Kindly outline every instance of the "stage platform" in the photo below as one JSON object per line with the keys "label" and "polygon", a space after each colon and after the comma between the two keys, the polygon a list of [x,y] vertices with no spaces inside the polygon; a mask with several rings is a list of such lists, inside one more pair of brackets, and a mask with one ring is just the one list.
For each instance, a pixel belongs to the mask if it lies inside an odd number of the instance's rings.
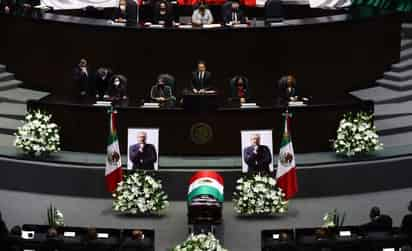
{"label": "stage platform", "polygon": [[[412,168],[412,144],[407,146],[389,147],[373,154],[351,159],[337,156],[332,152],[301,154],[296,155],[299,185],[298,197],[317,197],[353,194],[398,189],[412,187]],[[0,185],[1,189],[70,196],[106,198],[112,196],[105,191],[104,168],[105,154],[62,152],[52,155],[50,159],[38,160],[29,159],[23,156],[12,147],[0,147],[0,170],[2,174]],[[201,157],[160,156],[160,170],[157,174],[163,181],[163,185],[171,200],[186,200],[187,184],[191,176],[196,170],[203,169],[215,170],[221,173],[225,180],[225,200],[230,201],[236,181],[241,175],[240,156],[222,157],[217,156]],[[127,156],[122,156],[124,162]]]}

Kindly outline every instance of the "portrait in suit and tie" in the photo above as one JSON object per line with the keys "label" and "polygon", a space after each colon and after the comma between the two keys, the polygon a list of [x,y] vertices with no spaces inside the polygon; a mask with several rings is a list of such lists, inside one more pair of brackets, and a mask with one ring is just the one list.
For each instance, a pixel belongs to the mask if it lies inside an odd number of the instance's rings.
{"label": "portrait in suit and tie", "polygon": [[205,61],[201,60],[197,62],[197,70],[193,72],[192,73],[192,80],[191,85],[193,93],[203,93],[212,89],[210,83],[211,85],[211,73],[206,69],[206,65]]}
{"label": "portrait in suit and tie", "polygon": [[257,172],[264,173],[273,172],[273,157],[272,130],[247,130],[241,132],[242,148],[242,170],[244,173],[249,172]]}
{"label": "portrait in suit and tie", "polygon": [[128,169],[137,170],[158,170],[158,147],[159,133],[159,129],[153,128],[129,128],[128,131]]}

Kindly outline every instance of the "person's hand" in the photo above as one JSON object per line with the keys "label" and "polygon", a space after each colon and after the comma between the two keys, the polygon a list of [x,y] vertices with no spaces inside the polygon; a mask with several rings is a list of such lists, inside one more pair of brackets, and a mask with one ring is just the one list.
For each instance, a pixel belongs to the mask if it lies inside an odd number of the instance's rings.
{"label": "person's hand", "polygon": [[256,155],[257,153],[258,147],[259,146],[255,145],[253,153],[254,152]]}
{"label": "person's hand", "polygon": [[9,14],[10,12],[10,8],[7,6],[5,6],[4,10],[5,14]]}
{"label": "person's hand", "polygon": [[205,89],[201,89],[200,88],[199,93],[205,93],[207,91]]}
{"label": "person's hand", "polygon": [[160,101],[164,101],[167,100],[163,97],[160,97],[159,99]]}
{"label": "person's hand", "polygon": [[197,89],[193,88],[192,92],[193,90],[193,93],[198,93],[199,91]]}
{"label": "person's hand", "polygon": [[139,150],[139,152],[143,152],[144,144],[141,144]]}
{"label": "person's hand", "polygon": [[245,103],[246,101],[247,100],[243,97],[240,98],[240,103]]}
{"label": "person's hand", "polygon": [[125,100],[129,98],[127,96],[123,96],[122,99]]}

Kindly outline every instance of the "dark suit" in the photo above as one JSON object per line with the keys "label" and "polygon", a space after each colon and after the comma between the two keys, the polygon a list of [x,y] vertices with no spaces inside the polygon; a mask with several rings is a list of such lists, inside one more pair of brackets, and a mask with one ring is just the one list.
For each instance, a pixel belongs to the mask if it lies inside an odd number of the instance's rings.
{"label": "dark suit", "polygon": [[112,75],[112,73],[110,69],[107,69],[107,73],[105,73],[105,69],[104,68],[100,68],[96,73],[95,82],[95,88],[96,94],[97,94],[101,97],[105,96],[104,95],[108,94],[108,89]]}
{"label": "dark suit", "polygon": [[192,72],[192,89],[196,89],[198,90],[203,89],[207,89],[210,87],[211,79],[211,73],[207,71],[204,72],[203,77],[203,78],[199,76],[199,72],[197,70],[196,72]]}
{"label": "dark suit", "polygon": [[231,9],[226,10],[223,16],[223,19],[224,23],[234,22],[236,21],[239,23],[245,23],[246,21],[245,15],[241,9],[236,9],[238,10],[234,11],[230,8]]}
{"label": "dark suit", "polygon": [[[172,8],[168,2],[164,1],[157,1],[154,7],[153,20],[154,25],[155,24],[159,24],[164,23],[165,26],[171,26],[173,22],[174,18]],[[163,16],[160,12],[160,4],[163,3],[166,5],[166,12]]]}
{"label": "dark suit", "polygon": [[128,23],[133,24],[137,24],[139,19],[138,12],[138,7],[137,3],[133,0],[127,0],[126,3],[125,9],[123,12],[120,8],[120,7],[115,9],[113,19],[125,19]]}
{"label": "dark suit", "polygon": [[408,214],[403,217],[401,225],[401,231],[408,234],[408,235],[412,236],[412,214]]}
{"label": "dark suit", "polygon": [[[171,87],[170,87],[166,85],[160,86],[162,85],[153,85],[150,92],[150,97],[153,101],[160,102],[161,102],[162,105],[168,106],[173,105],[176,99],[174,96],[173,96]],[[159,98],[162,97],[166,99],[164,101],[160,101],[156,99]]]}
{"label": "dark suit", "polygon": [[157,160],[157,155],[155,147],[151,144],[145,144],[143,148],[143,152],[139,151],[141,144],[137,144],[133,145],[129,148],[129,152],[130,160],[133,164],[133,169],[154,169],[154,164]]}
{"label": "dark suit", "polygon": [[73,70],[73,79],[76,85],[79,92],[80,93],[84,93],[82,92],[89,93],[90,91],[90,82],[91,77],[90,76],[90,72],[88,68],[86,69],[87,74],[78,66],[76,66]]}
{"label": "dark suit", "polygon": [[366,231],[388,231],[392,229],[392,219],[390,216],[382,214],[374,219],[370,222],[361,226]]}
{"label": "dark suit", "polygon": [[247,163],[248,167],[248,172],[269,172],[269,165],[272,161],[272,157],[270,151],[268,147],[264,145],[259,145],[257,151],[257,153],[254,152],[255,148],[255,146],[251,145],[253,146],[246,147],[244,150],[244,161]]}

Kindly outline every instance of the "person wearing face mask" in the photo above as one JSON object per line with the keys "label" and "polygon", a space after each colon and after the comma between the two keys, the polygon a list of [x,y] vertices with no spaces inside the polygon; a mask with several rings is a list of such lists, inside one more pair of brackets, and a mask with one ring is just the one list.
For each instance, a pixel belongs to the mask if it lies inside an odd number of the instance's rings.
{"label": "person wearing face mask", "polygon": [[244,15],[243,11],[240,7],[240,6],[239,2],[233,1],[234,2],[229,2],[228,4],[230,7],[226,9],[225,10],[223,14],[223,20],[225,24],[232,25],[237,24],[246,23],[246,18]]}
{"label": "person wearing face mask", "polygon": [[88,91],[89,91],[90,85],[90,77],[88,65],[86,58],[82,58],[78,64],[78,65],[74,67],[73,72],[73,79],[81,96],[86,96]]}
{"label": "person wearing face mask", "polygon": [[172,106],[175,102],[176,98],[173,96],[172,89],[170,86],[166,85],[166,80],[160,75],[157,80],[157,83],[153,86],[152,87],[150,93],[150,98],[154,101],[159,103],[163,106]]}
{"label": "person wearing face mask", "polygon": [[111,79],[111,81],[108,89],[109,99],[116,100],[126,100],[127,98],[127,79],[125,76],[118,74],[119,75],[114,75]]}
{"label": "person wearing face mask", "polygon": [[202,4],[193,12],[192,17],[192,24],[195,26],[201,26],[207,24],[212,24],[213,22],[213,16],[211,12],[208,7],[204,4]]}
{"label": "person wearing face mask", "polygon": [[112,72],[110,68],[104,67],[100,67],[96,72],[95,81],[96,97],[97,99],[104,98],[108,98],[107,91],[108,93],[108,87],[113,73]]}
{"label": "person wearing face mask", "polygon": [[156,3],[154,7],[154,12],[153,23],[167,26],[171,26],[173,23],[174,18],[171,6],[170,5],[167,1],[162,0],[157,2]]}

